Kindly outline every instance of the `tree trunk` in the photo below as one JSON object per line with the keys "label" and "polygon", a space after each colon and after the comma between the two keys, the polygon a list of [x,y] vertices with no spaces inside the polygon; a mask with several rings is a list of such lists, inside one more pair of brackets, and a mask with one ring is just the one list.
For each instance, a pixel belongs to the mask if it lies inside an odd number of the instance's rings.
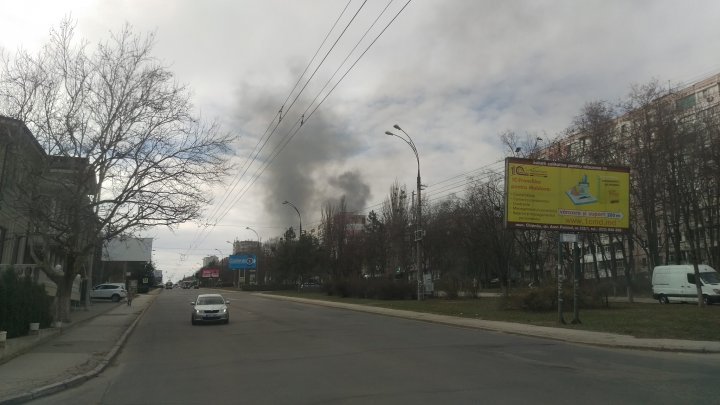
{"label": "tree trunk", "polygon": [[599,281],[600,279],[599,269],[597,259],[598,259],[597,254],[597,246],[595,242],[594,237],[591,241],[590,246],[591,253],[593,258],[593,270],[596,281]]}
{"label": "tree trunk", "polygon": [[54,315],[54,320],[63,322],[64,323],[68,323],[71,321],[70,316],[70,310],[71,296],[74,277],[67,282],[67,277],[63,276],[59,283],[57,283],[57,291],[54,303],[55,304]]}
{"label": "tree trunk", "polygon": [[623,238],[617,238],[620,240],[624,263],[624,274],[626,282],[626,289],[627,297],[629,304],[634,302],[633,288],[634,264],[633,256],[634,246],[634,242],[632,236],[627,238],[628,243],[627,250]]}

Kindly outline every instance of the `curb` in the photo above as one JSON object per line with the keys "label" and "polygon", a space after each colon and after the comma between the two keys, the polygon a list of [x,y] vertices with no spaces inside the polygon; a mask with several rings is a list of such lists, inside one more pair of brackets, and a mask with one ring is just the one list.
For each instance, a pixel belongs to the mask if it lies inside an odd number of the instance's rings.
{"label": "curb", "polygon": [[547,339],[576,344],[588,345],[607,348],[686,353],[720,353],[720,342],[708,341],[693,341],[666,339],[653,339],[637,338],[633,336],[591,331],[546,327],[499,321],[492,321],[468,318],[463,318],[426,313],[365,306],[361,305],[268,294],[256,293],[254,295],[262,297],[335,308],[415,320],[420,321],[481,330]]}
{"label": "curb", "polygon": [[[13,397],[0,401],[0,405],[11,405],[20,404],[46,396],[58,393],[67,389],[76,387],[82,384],[88,380],[100,374],[115,358],[122,348],[125,342],[144,315],[146,311],[150,308],[159,294],[147,294],[152,297],[146,306],[120,337],[113,347],[93,370],[67,379],[62,381],[34,389],[26,393],[17,395]],[[87,319],[85,320],[89,320],[110,311],[109,310]],[[83,321],[77,324],[85,322]]]}

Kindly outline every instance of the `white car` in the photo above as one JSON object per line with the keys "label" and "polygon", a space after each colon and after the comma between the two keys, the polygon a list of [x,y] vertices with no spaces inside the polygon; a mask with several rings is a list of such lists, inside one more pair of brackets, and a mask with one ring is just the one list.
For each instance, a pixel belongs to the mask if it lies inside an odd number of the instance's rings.
{"label": "white car", "polygon": [[228,308],[229,300],[225,300],[220,294],[200,294],[195,301],[191,302],[193,308],[191,316],[191,323],[194,325],[199,322],[221,322],[225,324],[229,323],[229,310]]}
{"label": "white car", "polygon": [[127,292],[123,283],[103,283],[105,284],[96,285],[90,292],[90,299],[106,300],[110,300],[114,302],[117,302],[127,297]]}

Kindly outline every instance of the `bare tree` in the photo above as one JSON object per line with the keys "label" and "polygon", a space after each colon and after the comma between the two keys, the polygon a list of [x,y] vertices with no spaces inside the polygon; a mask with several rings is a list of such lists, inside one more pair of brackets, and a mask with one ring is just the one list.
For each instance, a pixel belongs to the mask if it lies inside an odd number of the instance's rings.
{"label": "bare tree", "polygon": [[453,298],[457,296],[457,292],[468,287],[473,290],[474,285],[467,281],[472,281],[468,273],[467,256],[464,251],[463,244],[458,242],[466,239],[462,225],[467,219],[464,211],[458,202],[454,200],[446,200],[429,208],[427,213],[424,217],[424,228],[428,230],[423,243],[425,260],[431,272],[442,279],[447,295]]}
{"label": "bare tree", "polygon": [[410,220],[410,214],[406,188],[400,185],[396,181],[391,187],[390,192],[381,209],[381,215],[387,234],[388,247],[389,251],[388,258],[389,262],[388,267],[393,270],[402,269],[402,273],[409,274],[410,257],[411,251],[410,241],[408,235]]}
{"label": "bare tree", "polygon": [[694,267],[696,290],[699,306],[703,306],[707,300],[702,293],[702,285],[699,264],[707,259],[712,265],[712,256],[709,252],[718,248],[710,244],[715,230],[718,193],[716,179],[717,174],[712,171],[718,168],[713,160],[713,143],[716,143],[714,125],[706,126],[709,122],[698,117],[696,110],[689,113],[682,108],[678,108],[677,130],[674,132],[672,153],[668,153],[669,168],[672,172],[670,176],[674,181],[670,189],[677,198],[676,203],[679,207],[683,228],[687,241],[689,260]]}
{"label": "bare tree", "polygon": [[368,215],[365,228],[364,251],[364,257],[369,273],[372,277],[376,277],[383,276],[387,278],[394,278],[394,272],[388,266],[388,246],[387,242],[388,238],[385,225],[380,219],[375,211],[371,211]]}
{"label": "bare tree", "polygon": [[[96,249],[98,241],[160,225],[170,227],[198,218],[211,197],[206,186],[221,180],[230,168],[225,155],[232,137],[221,132],[215,123],[205,124],[194,114],[188,89],[176,83],[172,73],[151,55],[154,43],[154,35],[136,35],[128,25],[91,52],[87,43],[75,41],[74,22],[65,19],[57,29],[52,29],[49,41],[35,57],[22,50],[2,60],[0,83],[0,112],[25,122],[49,155],[56,156],[40,176],[54,187],[33,190],[35,194],[51,191],[52,199],[30,198],[35,242],[33,252],[38,264],[58,286],[56,320],[68,320],[70,289],[76,274],[88,274],[88,260]],[[51,270],[61,256],[63,271],[59,273]],[[60,172],[64,181],[57,181]]]}
{"label": "bare tree", "polygon": [[663,103],[657,102],[666,94],[657,82],[654,81],[642,86],[633,86],[628,100],[624,107],[628,118],[621,130],[622,143],[627,145],[628,151],[626,155],[630,166],[634,169],[631,178],[631,203],[632,213],[637,225],[633,227],[642,247],[646,249],[650,268],[660,264],[660,250],[661,218],[657,215],[662,204],[663,190],[666,179],[662,171],[662,163],[655,147],[655,140],[661,133],[669,130],[668,125],[671,121],[672,115]]}
{"label": "bare tree", "polygon": [[502,281],[507,293],[512,276],[511,271],[512,264],[520,268],[521,264],[512,259],[515,244],[513,231],[504,229],[502,218],[502,209],[504,202],[502,179],[499,175],[490,173],[485,180],[475,182],[468,190],[465,202],[466,210],[472,217],[467,222],[472,228],[467,230],[475,235],[469,248],[482,255],[487,266],[485,274],[486,284],[491,277],[496,277]]}

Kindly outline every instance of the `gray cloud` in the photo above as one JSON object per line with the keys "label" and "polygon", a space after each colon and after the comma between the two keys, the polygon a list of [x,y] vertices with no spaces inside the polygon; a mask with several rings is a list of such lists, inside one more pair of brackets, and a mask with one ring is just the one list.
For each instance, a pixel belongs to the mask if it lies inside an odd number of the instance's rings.
{"label": "gray cloud", "polygon": [[[416,164],[413,154],[404,142],[383,135],[397,123],[412,135],[420,155],[423,183],[430,185],[426,193],[431,197],[434,183],[497,161],[502,155],[498,134],[506,130],[554,135],[566,127],[585,102],[600,99],[614,101],[626,95],[632,83],[644,83],[654,77],[674,84],[696,80],[720,70],[714,39],[720,36],[720,1],[699,0],[680,5],[676,0],[633,1],[611,0],[531,0],[507,2],[427,0],[411,3],[252,187],[197,251],[187,253],[195,258],[180,264],[167,264],[168,269],[190,271],[190,265],[235,237],[255,236],[243,228],[248,225],[256,227],[263,238],[277,236],[284,227],[297,224],[297,214],[281,202],[289,199],[303,211],[303,225],[318,219],[322,205],[345,195],[350,208],[380,202],[394,180],[414,188]],[[218,117],[228,130],[241,136],[236,153],[241,164],[262,135],[344,4],[328,0],[298,2],[278,1],[221,1],[210,8],[193,1],[148,0],[141,2],[54,2],[7,2],[0,17],[0,45],[12,50],[21,42],[31,51],[45,38],[48,28],[70,12],[79,20],[78,32],[94,43],[127,21],[141,32],[157,31],[158,43],[154,55],[171,66],[179,81],[193,89],[193,100],[206,117]],[[370,1],[337,47],[338,58],[330,57],[314,82],[322,84],[385,3]],[[167,245],[169,258],[193,241],[198,230],[188,224],[172,236],[158,230],[159,246]],[[305,99],[285,118],[260,158],[261,162],[289,129],[307,103]],[[226,190],[213,190],[220,200]],[[311,84],[305,94],[320,90]]]}

